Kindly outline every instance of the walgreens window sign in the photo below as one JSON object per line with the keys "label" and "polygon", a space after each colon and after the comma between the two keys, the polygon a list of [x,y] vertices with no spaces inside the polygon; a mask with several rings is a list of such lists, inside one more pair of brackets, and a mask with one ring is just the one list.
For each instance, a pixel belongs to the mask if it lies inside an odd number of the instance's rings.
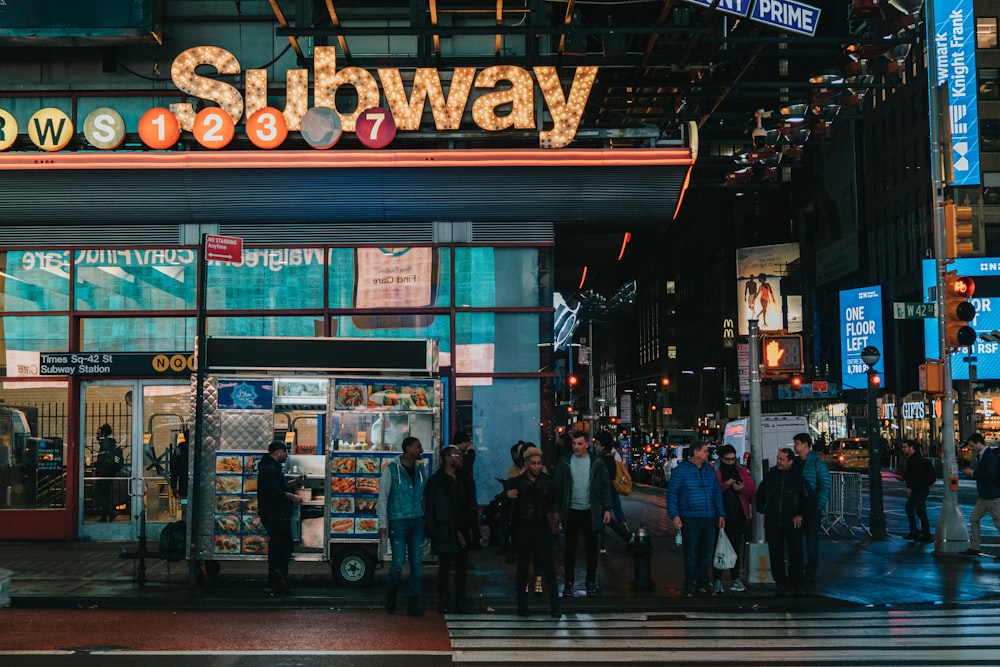
{"label": "walgreens window sign", "polygon": [[[337,70],[335,47],[315,47],[311,107],[308,69],[287,70],[284,109],[268,106],[267,70],[252,69],[245,71],[243,88],[195,72],[199,67],[212,66],[220,76],[240,75],[242,67],[234,55],[221,47],[199,46],[180,53],[171,66],[171,81],[181,92],[215,104],[196,112],[192,103],[175,103],[166,108],[153,108],[143,113],[135,130],[146,147],[159,150],[173,148],[184,131],[192,134],[199,144],[208,149],[223,149],[232,141],[242,121],[249,140],[260,149],[278,148],[292,131],[298,131],[313,149],[331,149],[344,133],[355,133],[363,144],[373,149],[389,145],[399,131],[419,131],[428,105],[436,131],[457,131],[471,102],[471,117],[476,126],[491,133],[508,129],[537,130],[541,148],[564,148],[574,139],[599,68],[595,66],[576,67],[568,92],[564,89],[555,66],[536,66],[530,69],[507,65],[494,65],[477,71],[474,67],[457,67],[447,75],[435,68],[416,68],[407,91],[399,68],[379,68],[373,72],[353,65]],[[40,150],[57,151],[66,147],[75,135],[72,119],[60,109],[45,108],[30,116],[25,132]],[[84,121],[84,137],[97,149],[112,150],[122,145],[127,127],[116,110],[102,107],[91,112]],[[18,136],[18,123],[12,114],[0,108],[0,151],[11,147]],[[338,88],[352,86],[358,102],[351,112],[338,111],[335,98]],[[544,130],[536,125],[535,100],[536,84],[552,124]]]}

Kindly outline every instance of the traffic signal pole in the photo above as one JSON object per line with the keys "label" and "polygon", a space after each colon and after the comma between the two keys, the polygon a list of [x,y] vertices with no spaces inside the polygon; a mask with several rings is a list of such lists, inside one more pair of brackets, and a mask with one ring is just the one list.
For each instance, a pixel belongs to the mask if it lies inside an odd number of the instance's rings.
{"label": "traffic signal pole", "polygon": [[[760,355],[761,345],[758,320],[751,318],[748,323],[749,365],[749,416],[747,440],[750,454],[749,463],[749,473],[759,489],[764,474],[762,450],[760,373],[761,365]],[[753,583],[773,583],[770,571],[769,551],[764,537],[764,516],[754,510],[752,524],[752,539],[748,547],[747,570],[747,581]]]}
{"label": "traffic signal pole", "polygon": [[957,502],[958,476],[955,441],[954,394],[952,379],[950,351],[946,340],[945,311],[946,234],[943,205],[945,201],[944,190],[945,184],[944,157],[950,158],[951,142],[945,149],[950,152],[945,156],[942,152],[942,136],[950,136],[950,125],[942,132],[942,124],[950,123],[948,105],[942,103],[941,85],[948,82],[941,82],[936,58],[931,48],[936,43],[937,27],[935,23],[934,0],[925,0],[925,16],[929,93],[931,156],[930,164],[933,190],[934,244],[936,263],[936,287],[937,325],[943,384],[941,454],[943,473],[946,481],[941,509],[935,535],[935,554],[955,554],[969,549],[968,530]]}

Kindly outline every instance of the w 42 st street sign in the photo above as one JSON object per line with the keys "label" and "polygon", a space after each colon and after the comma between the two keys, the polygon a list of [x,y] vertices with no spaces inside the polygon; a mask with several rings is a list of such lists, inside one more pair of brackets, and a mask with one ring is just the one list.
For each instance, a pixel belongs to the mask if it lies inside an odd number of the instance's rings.
{"label": "w 42 st street sign", "polygon": [[894,315],[894,319],[923,319],[936,317],[936,303],[911,302],[893,302]]}

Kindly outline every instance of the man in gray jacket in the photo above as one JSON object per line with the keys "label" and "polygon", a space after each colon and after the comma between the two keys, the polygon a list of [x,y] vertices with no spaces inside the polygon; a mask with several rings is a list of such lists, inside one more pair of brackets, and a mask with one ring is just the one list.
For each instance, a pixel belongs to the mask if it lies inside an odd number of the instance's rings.
{"label": "man in gray jacket", "polygon": [[830,493],[830,485],[829,470],[826,464],[812,448],[812,439],[808,433],[799,433],[793,437],[794,450],[799,458],[797,465],[805,481],[815,495],[815,504],[811,504],[811,510],[804,516],[802,525],[805,545],[804,589],[808,593],[812,593],[816,587],[816,576],[818,564],[818,542],[820,525],[826,511],[826,506]]}

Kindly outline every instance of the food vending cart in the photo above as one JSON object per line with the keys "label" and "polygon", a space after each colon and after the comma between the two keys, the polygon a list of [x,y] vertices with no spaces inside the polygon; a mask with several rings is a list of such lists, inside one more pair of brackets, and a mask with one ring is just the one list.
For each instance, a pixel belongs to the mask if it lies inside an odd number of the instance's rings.
{"label": "food vending cart", "polygon": [[[206,564],[206,571],[217,571],[221,560],[266,560],[267,536],[257,512],[257,467],[275,437],[292,446],[283,471],[290,478],[305,474],[306,484],[297,491],[304,500],[293,517],[294,561],[329,561],[335,581],[344,586],[369,585],[380,560],[376,508],[382,469],[401,452],[402,438],[415,435],[425,445],[425,462],[432,471],[441,440],[442,381],[431,374],[436,367],[436,341],[369,341],[366,349],[377,355],[378,348],[397,349],[400,343],[426,346],[422,368],[399,368],[399,360],[383,356],[381,361],[395,367],[386,369],[321,368],[343,365],[314,357],[310,362],[321,369],[288,368],[288,363],[270,359],[271,368],[221,369],[209,350],[210,371],[204,381],[204,433],[201,451],[192,467],[192,489],[199,488],[191,524],[193,553],[188,556]],[[333,348],[340,339],[323,339]]]}

